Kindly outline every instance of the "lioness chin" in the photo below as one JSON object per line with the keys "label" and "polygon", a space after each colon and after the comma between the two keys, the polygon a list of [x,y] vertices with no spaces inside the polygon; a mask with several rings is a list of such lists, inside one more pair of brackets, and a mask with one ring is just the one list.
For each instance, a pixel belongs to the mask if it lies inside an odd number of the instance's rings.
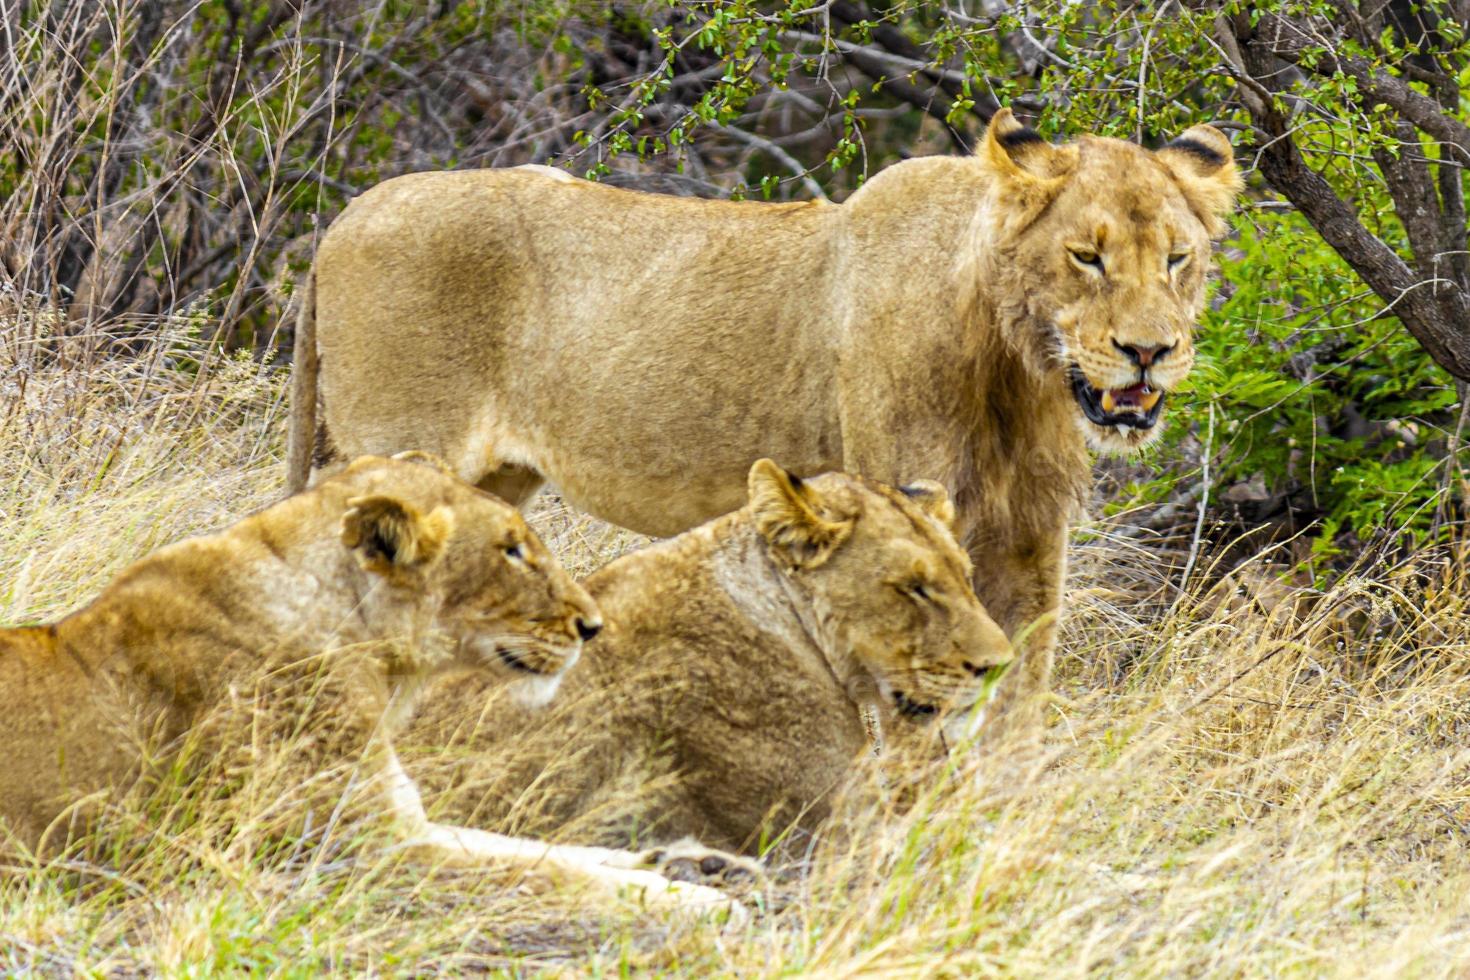
{"label": "lioness chin", "polygon": [[[566,679],[567,692],[550,714],[527,715],[493,702],[478,725],[480,707],[495,696],[481,685],[451,678],[438,688],[404,738],[409,767],[427,787],[459,786],[441,805],[487,819],[621,844],[635,831],[644,842],[685,836],[747,850],[794,824],[813,829],[880,737],[895,746],[942,715],[949,728],[973,725],[1012,654],[1009,642],[973,594],[970,563],[947,528],[954,511],[942,487],[926,482],[899,490],[837,472],[800,480],[764,459],[749,471],[747,506],[684,534],[614,561],[584,580],[608,623]],[[449,742],[459,766],[446,770],[441,746]]]}
{"label": "lioness chin", "polygon": [[1000,698],[1028,705],[1048,686],[1064,571],[1066,532],[1090,485],[1089,447],[1129,451],[1156,437],[1168,393],[1182,383],[1193,362],[1192,329],[1204,301],[1212,245],[1241,185],[1228,140],[1210,126],[1196,126],[1156,151],[1093,135],[1054,146],[1001,110],[973,156],[918,158],[887,167],[840,205],[689,200],[613,189],[541,167],[415,174],[388,180],[350,203],[322,240],[299,319],[292,416],[292,480],[305,483],[311,455],[328,470],[342,454],[422,448],[444,455],[460,475],[517,503],[550,480],[570,502],[608,521],[649,534],[669,536],[740,505],[744,473],[755,458],[772,455],[802,475],[840,468],[894,484],[919,476],[936,476],[956,501],[956,534],[984,575],[974,583],[988,610],[1023,649]]}
{"label": "lioness chin", "polygon": [[473,670],[533,703],[548,699],[602,622],[596,604],[548,552],[513,507],[454,478],[435,462],[410,452],[407,459],[362,458],[313,488],[215,533],[169,546],[129,566],[93,603],[52,625],[0,630],[0,851],[51,854],[104,815],[108,803],[167,773],[174,755],[184,744],[224,763],[200,772],[239,781],[241,768],[258,765],[262,746],[281,744],[298,793],[274,809],[289,812],[291,825],[327,826],[346,810],[387,825],[403,846],[435,862],[507,864],[577,881],[633,888],[656,901],[726,904],[719,891],[654,874],[644,856],[609,850],[559,847],[430,822],[395,753],[391,737],[410,715],[418,692],[437,674],[456,668]]}

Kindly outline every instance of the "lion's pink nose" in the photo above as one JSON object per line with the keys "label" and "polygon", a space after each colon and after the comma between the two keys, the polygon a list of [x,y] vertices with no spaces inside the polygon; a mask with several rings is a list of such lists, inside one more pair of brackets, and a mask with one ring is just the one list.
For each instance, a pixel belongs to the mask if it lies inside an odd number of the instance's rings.
{"label": "lion's pink nose", "polygon": [[1173,345],[1140,345],[1119,343],[1115,338],[1112,342],[1115,347],[1122,352],[1134,363],[1145,368],[1164,357],[1173,349]]}

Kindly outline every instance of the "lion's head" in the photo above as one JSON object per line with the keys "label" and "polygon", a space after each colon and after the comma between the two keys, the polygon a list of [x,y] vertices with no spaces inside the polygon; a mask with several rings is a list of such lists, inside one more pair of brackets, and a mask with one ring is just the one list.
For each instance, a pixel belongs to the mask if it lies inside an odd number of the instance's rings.
{"label": "lion's head", "polygon": [[750,514],[777,567],[810,611],[810,621],[841,680],[852,690],[867,681],[901,715],[923,720],[943,709],[965,710],[988,696],[1013,655],[1009,640],[980,603],[971,585],[971,564],[948,528],[955,512],[942,486],[925,480],[898,490],[843,473],[829,473],[802,480],[766,459],[752,466],[748,478]]}
{"label": "lion's head", "polygon": [[452,658],[463,666],[490,670],[512,680],[521,699],[540,703],[554,695],[562,673],[576,662],[583,644],[599,631],[603,622],[593,599],[569,575],[512,506],[455,478],[441,462],[425,454],[408,453],[396,458],[362,457],[321,485],[326,494],[346,497],[340,532],[341,541],[378,586],[363,598],[364,615],[412,623],[411,631],[431,657]]}
{"label": "lion's head", "polygon": [[1181,384],[1193,364],[1192,330],[1204,302],[1212,239],[1220,235],[1241,185],[1227,138],[1212,126],[1195,126],[1156,152],[1116,139],[1089,136],[1055,147],[1003,109],[993,117],[977,156],[992,178],[992,200],[977,229],[987,238],[992,274],[1006,281],[1000,316],[1010,341],[1036,373],[1061,374],[1089,443],[1098,448],[1118,451],[1136,448],[1152,440],[1168,392]]}

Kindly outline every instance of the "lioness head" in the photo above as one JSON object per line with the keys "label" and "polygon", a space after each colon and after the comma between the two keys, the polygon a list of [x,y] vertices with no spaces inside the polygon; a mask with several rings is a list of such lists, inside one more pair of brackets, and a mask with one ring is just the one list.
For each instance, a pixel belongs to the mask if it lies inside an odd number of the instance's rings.
{"label": "lioness head", "polygon": [[994,243],[994,263],[1013,285],[1013,308],[1002,312],[1011,342],[1038,373],[1061,373],[1089,442],[1096,448],[1119,451],[1139,447],[1154,438],[1167,393],[1184,380],[1193,363],[1192,329],[1203,304],[1213,238],[1219,235],[1241,185],[1227,137],[1210,125],[1195,126],[1156,152],[1116,139],[1087,136],[1070,145],[1053,146],[1002,109],[993,118],[977,156],[992,178],[992,201],[983,226]]}
{"label": "lioness head", "polygon": [[456,478],[436,459],[416,452],[393,458],[361,457],[340,474],[322,483],[325,491],[338,484],[347,493],[339,537],[361,567],[382,584],[363,600],[368,615],[413,620],[412,633],[425,645],[465,666],[491,670],[517,682],[516,691],[525,700],[541,702],[553,696],[562,673],[577,660],[583,643],[599,631],[603,622],[594,601],[570,576],[511,505]]}
{"label": "lioness head", "polygon": [[898,490],[843,473],[830,473],[802,480],[768,460],[759,460],[748,473],[749,507],[756,527],[777,566],[808,604],[830,661],[850,692],[867,681],[900,715],[924,719],[943,709],[967,709],[992,692],[995,681],[1013,657],[1010,642],[980,603],[971,585],[971,563],[950,532],[954,509],[942,486],[926,481]]}

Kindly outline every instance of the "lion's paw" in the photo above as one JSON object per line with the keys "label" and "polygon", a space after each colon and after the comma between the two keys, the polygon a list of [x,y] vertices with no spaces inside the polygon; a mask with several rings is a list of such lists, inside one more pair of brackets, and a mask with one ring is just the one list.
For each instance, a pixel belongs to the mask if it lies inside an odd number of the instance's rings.
{"label": "lion's paw", "polygon": [[673,880],[651,869],[602,864],[581,867],[578,873],[597,882],[609,891],[625,898],[631,898],[641,904],[700,915],[712,914],[722,919],[726,928],[742,928],[749,920],[749,914],[739,900],[726,891],[700,884]]}
{"label": "lion's paw", "polygon": [[648,850],[640,856],[641,864],[673,881],[720,888],[726,891],[744,892],[757,887],[765,876],[759,862],[720,850],[707,847],[692,839],[687,838],[671,844]]}

